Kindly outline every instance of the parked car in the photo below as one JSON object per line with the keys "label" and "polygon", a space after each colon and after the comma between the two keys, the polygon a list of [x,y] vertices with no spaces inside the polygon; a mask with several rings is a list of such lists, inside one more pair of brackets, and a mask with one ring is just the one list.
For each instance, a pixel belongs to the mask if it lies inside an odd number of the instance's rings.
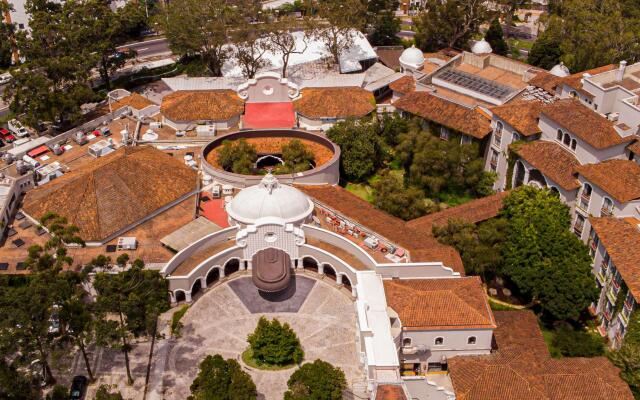
{"label": "parked car", "polygon": [[5,72],[7,73],[0,74],[0,85],[2,85],[6,84],[12,80],[12,76],[9,72]]}
{"label": "parked car", "polygon": [[15,142],[15,137],[9,130],[4,128],[0,128],[0,135],[5,142],[8,143],[12,143],[14,140]]}
{"label": "parked car", "polygon": [[88,382],[87,377],[79,375],[74,377],[72,383],[70,391],[70,400],[84,400],[87,388]]}
{"label": "parked car", "polygon": [[8,122],[8,128],[17,136],[21,138],[25,137],[29,135],[29,133],[25,127],[18,120],[14,119],[13,119]]}

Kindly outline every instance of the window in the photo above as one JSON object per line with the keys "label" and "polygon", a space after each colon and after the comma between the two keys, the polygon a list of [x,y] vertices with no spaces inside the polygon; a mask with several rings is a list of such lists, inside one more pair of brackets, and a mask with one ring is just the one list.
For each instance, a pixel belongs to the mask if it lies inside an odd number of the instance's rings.
{"label": "window", "polygon": [[516,132],[513,132],[512,135],[512,142],[515,142],[521,140],[521,136]]}
{"label": "window", "polygon": [[500,148],[501,144],[502,137],[503,125],[499,120],[496,125],[496,128],[494,134],[494,142],[497,147]]}
{"label": "window", "polygon": [[499,157],[499,153],[497,150],[493,149],[492,150],[490,161],[490,167],[492,172],[496,172],[498,164]]}
{"label": "window", "polygon": [[563,139],[563,141],[564,145],[569,146],[571,141],[569,134],[565,133]]}
{"label": "window", "polygon": [[561,129],[558,129],[557,132],[557,139],[558,141],[562,141],[563,135],[563,133]]}
{"label": "window", "polygon": [[403,338],[403,339],[402,343],[403,347],[411,347],[412,341],[412,339],[410,338]]}
{"label": "window", "polygon": [[448,140],[449,138],[449,132],[447,128],[442,126],[441,128],[440,126],[440,139],[444,140]]}
{"label": "window", "polygon": [[468,337],[467,343],[470,345],[475,345],[476,343],[476,338],[475,336],[472,336]]}
{"label": "window", "polygon": [[574,228],[574,232],[579,238],[580,236],[581,238],[584,227],[585,221],[585,217],[582,215],[578,214],[575,221]]}
{"label": "window", "polygon": [[18,26],[20,30],[26,29],[25,28],[25,27],[23,23],[19,23]]}
{"label": "window", "polygon": [[461,137],[461,145],[463,145],[470,144],[472,141],[471,137],[463,134]]}
{"label": "window", "polygon": [[582,209],[584,211],[588,211],[591,193],[592,193],[592,187],[587,183],[586,182],[583,186],[582,190],[578,204],[578,207]]}
{"label": "window", "polygon": [[434,344],[437,345],[443,345],[444,341],[444,338],[442,337],[439,337],[435,338]]}
{"label": "window", "polygon": [[607,197],[604,197],[603,204],[601,210],[601,216],[611,216],[613,212],[613,203],[611,199]]}
{"label": "window", "polygon": [[575,151],[577,146],[577,142],[576,139],[572,139],[571,142],[571,150]]}

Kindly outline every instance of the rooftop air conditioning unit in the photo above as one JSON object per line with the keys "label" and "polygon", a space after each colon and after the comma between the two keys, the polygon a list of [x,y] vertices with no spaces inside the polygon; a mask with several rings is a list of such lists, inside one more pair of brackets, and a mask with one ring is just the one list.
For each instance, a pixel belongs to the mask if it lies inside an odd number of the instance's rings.
{"label": "rooftop air conditioning unit", "polygon": [[617,112],[613,113],[609,113],[607,117],[609,121],[613,121],[614,122],[618,121],[619,117],[619,113]]}

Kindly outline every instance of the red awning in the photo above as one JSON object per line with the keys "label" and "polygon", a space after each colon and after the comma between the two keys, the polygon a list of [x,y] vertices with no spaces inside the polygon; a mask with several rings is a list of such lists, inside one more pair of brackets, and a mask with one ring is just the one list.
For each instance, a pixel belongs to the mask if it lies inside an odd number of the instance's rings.
{"label": "red awning", "polygon": [[33,158],[45,153],[49,151],[49,149],[46,145],[42,145],[32,150],[27,153],[28,156]]}

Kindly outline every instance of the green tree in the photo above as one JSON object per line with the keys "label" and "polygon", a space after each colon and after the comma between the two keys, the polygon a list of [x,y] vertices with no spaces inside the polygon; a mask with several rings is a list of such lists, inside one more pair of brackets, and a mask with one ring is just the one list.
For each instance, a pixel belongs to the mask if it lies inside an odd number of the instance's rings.
{"label": "green tree", "polygon": [[25,365],[36,364],[41,365],[44,379],[47,384],[55,383],[50,363],[52,354],[57,340],[61,335],[61,331],[50,331],[52,316],[57,313],[56,307],[72,295],[74,289],[66,274],[60,274],[56,271],[49,270],[32,274],[25,285],[10,287],[3,287],[0,291],[0,347],[5,354],[15,354],[19,352]]}
{"label": "green tree", "polygon": [[598,292],[591,273],[591,260],[586,247],[570,230],[569,208],[548,190],[540,190],[527,185],[516,189],[504,200],[501,214],[508,222],[503,253],[504,260],[502,272],[514,283],[522,294],[538,301],[545,316],[557,320],[577,320],[591,302],[596,299]]}
{"label": "green tree", "polygon": [[461,48],[465,49],[469,47],[469,42],[474,34],[478,34],[480,25],[490,21],[490,13],[485,2],[476,0],[443,1],[437,0],[427,0],[420,15],[414,19],[416,28],[416,43],[423,51],[434,51],[449,47]]}
{"label": "green tree", "polygon": [[318,24],[314,32],[314,36],[321,40],[328,50],[332,57],[335,64],[339,66],[341,57],[345,50],[353,45],[358,30],[362,29],[366,21],[366,8],[361,0],[323,0],[315,4],[319,16],[327,22]]}
{"label": "green tree", "polygon": [[462,258],[467,275],[480,275],[485,282],[496,276],[502,264],[502,249],[504,245],[507,222],[504,218],[495,218],[480,224],[476,225],[457,220],[449,220],[446,226],[438,227],[433,227],[433,233],[439,242],[456,247]]}
{"label": "green tree", "polygon": [[299,139],[294,139],[282,146],[282,157],[285,164],[284,167],[286,172],[291,173],[302,172],[308,170],[312,167],[314,160],[314,153],[308,149]]}
{"label": "green tree", "polygon": [[341,369],[321,360],[316,360],[312,363],[306,363],[292,374],[288,381],[288,390],[284,396],[284,400],[338,400],[342,399],[344,389],[346,388],[346,381],[344,373]]}
{"label": "green tree", "polygon": [[236,141],[224,141],[222,147],[219,151],[217,157],[218,164],[225,170],[241,174],[250,174],[254,168],[254,164],[258,158],[256,148],[245,140],[247,139],[240,139]]}
{"label": "green tree", "polygon": [[621,371],[620,375],[629,385],[636,399],[640,398],[640,313],[636,310],[631,314],[624,340],[620,348],[608,353],[610,359]]}
{"label": "green tree", "polygon": [[110,388],[108,385],[102,384],[104,385],[100,385],[95,395],[95,400],[123,400],[123,398],[120,392],[111,392]]}
{"label": "green tree", "polygon": [[428,197],[438,197],[445,193],[469,194],[478,197],[485,196],[492,193],[492,186],[495,179],[495,174],[484,171],[484,162],[479,153],[479,148],[476,143],[460,145],[456,140],[444,141],[429,133],[421,131],[414,126],[409,132],[400,136],[399,143],[395,149],[396,155],[401,161],[405,169],[405,178],[410,185],[414,185],[423,189]]}
{"label": "green tree", "polygon": [[485,39],[491,46],[493,53],[505,56],[509,51],[509,47],[504,39],[504,34],[498,18],[494,18],[490,26],[485,35]]}
{"label": "green tree", "polygon": [[46,0],[33,0],[26,3],[26,11],[31,15],[29,32],[24,31],[17,34],[17,45],[26,62],[17,70],[13,72],[14,77],[4,95],[5,99],[11,101],[11,109],[16,114],[22,114],[25,122],[33,127],[40,121],[50,121],[65,125],[79,120],[82,116],[80,105],[99,99],[90,86],[91,72],[96,63],[95,55],[79,32],[83,29],[78,24],[77,3],[73,1],[60,3]]}
{"label": "green tree", "polygon": [[303,360],[304,353],[300,345],[299,339],[288,323],[281,324],[279,320],[275,319],[269,321],[265,317],[261,317],[254,332],[248,335],[247,341],[249,342],[253,357],[258,363],[262,363],[270,365],[285,365],[293,363],[299,363]]}
{"label": "green tree", "polygon": [[[281,56],[282,64],[281,74],[283,78],[287,77],[289,60],[292,54],[302,54],[307,50],[308,44],[309,22],[305,18],[301,23],[297,18],[289,16],[283,16],[272,21],[268,29],[268,41],[270,46],[275,52]],[[304,27],[305,34],[300,41],[303,45],[300,46],[293,33],[294,29],[298,29]]]}
{"label": "green tree", "polygon": [[236,360],[230,359],[224,360],[218,353],[214,356],[209,355],[201,362],[198,374],[191,386],[191,395],[187,400],[252,400],[257,398],[257,394],[256,387],[249,374],[243,371],[241,367]]}
{"label": "green tree", "polygon": [[[640,33],[640,19],[637,15],[638,5],[619,0],[565,0],[562,4],[562,33],[561,40],[562,60],[571,71],[577,72],[624,60],[634,62],[640,59],[640,46],[638,40]],[[636,11],[628,10],[630,8]]]}
{"label": "green tree", "polygon": [[379,128],[377,120],[375,121],[366,119],[358,120],[351,119],[346,121],[337,123],[327,131],[327,137],[335,143],[340,146],[341,151],[340,164],[343,177],[350,181],[361,181],[371,176],[382,163],[387,155],[384,152],[384,144],[379,133]]}
{"label": "green tree", "polygon": [[131,349],[131,338],[146,335],[156,335],[156,325],[159,314],[169,309],[168,290],[167,281],[156,271],[142,269],[135,261],[131,268],[117,274],[97,273],[93,284],[97,292],[96,305],[96,334],[99,343],[112,346],[122,351],[124,355],[127,378],[130,385],[133,381],[129,363],[129,353]]}
{"label": "green tree", "polygon": [[400,30],[400,20],[395,16],[395,12],[399,4],[398,0],[375,0],[367,2],[367,17],[368,23],[371,27],[372,31],[369,35],[369,40],[372,45],[381,46],[396,45],[402,41],[396,35]]}
{"label": "green tree", "polygon": [[379,180],[373,183],[373,204],[378,208],[390,214],[405,220],[410,220],[424,215],[429,211],[425,203],[424,193],[419,189],[415,187],[411,187],[405,188],[402,181],[402,177],[386,170],[382,172]]}
{"label": "green tree", "polygon": [[222,76],[222,68],[225,62],[231,55],[231,50],[227,45],[233,33],[233,28],[238,26],[240,14],[237,7],[224,0],[175,0],[168,3],[165,8],[165,14],[159,17],[159,21],[169,42],[171,48],[174,53],[183,56],[192,56],[197,55],[201,57],[212,76]]}
{"label": "green tree", "polygon": [[547,24],[545,31],[539,35],[537,39],[534,43],[531,50],[528,55],[527,62],[532,65],[549,70],[559,63],[563,54],[561,49],[562,33],[562,21],[556,16],[552,16]]}
{"label": "green tree", "polygon": [[[14,32],[14,25],[10,25],[0,20],[0,69],[11,67],[12,59],[13,47],[12,43]],[[2,7],[5,3],[0,4],[0,13],[2,13]]]}
{"label": "green tree", "polygon": [[394,113],[395,114],[385,114],[380,120],[380,135],[387,146],[392,148],[398,144],[400,139],[400,135],[409,132],[409,121],[398,114]]}
{"label": "green tree", "polygon": [[35,387],[36,385],[28,379],[28,375],[23,372],[18,370],[16,366],[7,362],[3,356],[0,360],[0,398],[7,400],[35,400],[40,398],[38,391]]}
{"label": "green tree", "polygon": [[129,261],[130,259],[128,254],[127,253],[123,253],[117,257],[116,262],[119,267],[124,268]]}
{"label": "green tree", "polygon": [[75,295],[71,297],[63,303],[60,312],[60,319],[61,325],[66,327],[65,333],[81,351],[89,379],[92,383],[95,380],[87,352],[87,346],[94,338],[94,332],[95,324],[93,314],[89,304],[84,298],[86,294],[81,288]]}

